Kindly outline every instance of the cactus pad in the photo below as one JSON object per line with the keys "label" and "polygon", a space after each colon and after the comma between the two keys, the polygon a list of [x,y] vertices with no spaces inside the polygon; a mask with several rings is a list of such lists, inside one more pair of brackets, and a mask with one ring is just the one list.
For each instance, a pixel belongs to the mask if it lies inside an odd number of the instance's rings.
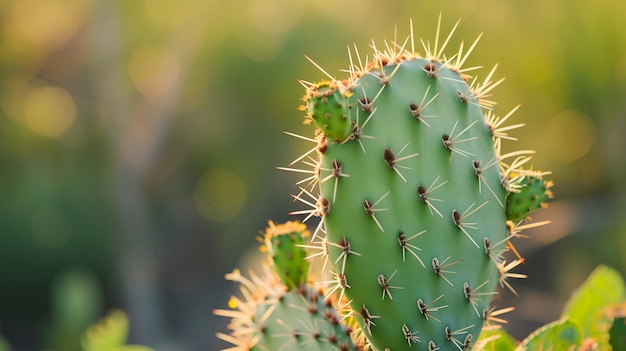
{"label": "cactus pad", "polygon": [[506,200],[506,211],[508,220],[517,221],[524,219],[532,212],[544,206],[546,201],[552,197],[552,193],[550,189],[553,184],[549,181],[544,181],[541,175],[527,175],[515,177],[511,180],[511,184],[516,191],[509,193]]}
{"label": "cactus pad", "polygon": [[[452,60],[442,54],[454,29],[444,42],[424,43],[424,55],[414,52],[415,43],[412,33],[402,46],[387,42],[384,51],[374,48],[373,60],[363,65],[357,50],[357,65],[350,54],[349,78],[342,80],[332,78],[330,82],[305,84],[306,121],[314,121],[319,159],[309,173],[316,175],[314,187],[302,189],[296,199],[311,206],[310,210],[293,212],[320,217],[322,222],[314,234],[332,266],[336,289],[351,302],[350,306],[364,333],[375,350],[407,350],[470,349],[486,321],[492,320],[491,300],[497,293],[498,284],[510,287],[506,279],[520,276],[508,271],[521,262],[521,258],[506,264],[502,254],[511,246],[505,207],[511,176],[517,167],[528,160],[530,152],[521,151],[505,155],[501,153],[501,141],[514,126],[502,127],[503,120],[492,114],[495,103],[489,99],[491,90],[503,80],[492,80],[495,66],[482,81],[467,75],[470,70],[462,67],[476,42],[465,53],[462,47]],[[509,165],[503,161],[512,154],[519,158]],[[351,132],[345,132],[345,120],[350,122]],[[320,107],[320,99],[325,99],[326,105]]]}
{"label": "cactus pad", "polygon": [[306,260],[307,254],[303,246],[308,242],[309,232],[303,223],[292,221],[277,225],[270,221],[269,226],[265,231],[261,240],[265,243],[261,248],[262,252],[266,250],[272,261],[274,270],[281,280],[283,285],[291,289],[303,286],[306,282],[309,266],[309,262]]}

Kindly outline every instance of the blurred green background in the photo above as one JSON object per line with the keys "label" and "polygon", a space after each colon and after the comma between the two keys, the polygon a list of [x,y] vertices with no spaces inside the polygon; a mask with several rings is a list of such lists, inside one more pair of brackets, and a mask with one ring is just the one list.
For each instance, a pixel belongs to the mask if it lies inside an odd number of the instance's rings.
{"label": "blurred green background", "polygon": [[297,110],[303,90],[296,79],[317,80],[324,76],[303,57],[305,53],[339,78],[348,64],[347,45],[357,44],[364,56],[373,37],[377,43],[393,38],[396,24],[399,38],[408,36],[409,18],[413,18],[416,37],[433,40],[439,12],[444,13],[444,34],[460,17],[464,17],[449,47],[451,55],[462,39],[472,42],[482,31],[486,32],[467,65],[485,65],[479,76],[499,61],[498,75],[508,79],[494,91],[500,116],[522,102],[511,123],[527,122],[527,126],[513,133],[521,141],[504,144],[505,150],[536,149],[535,168],[553,171],[556,198],[548,209],[536,214],[535,220],[552,219],[553,224],[527,233],[531,238],[516,243],[528,261],[517,270],[530,276],[514,284],[520,296],[505,293],[500,305],[517,307],[506,328],[519,339],[538,325],[555,319],[569,294],[599,262],[626,271],[626,3],[618,0],[543,0],[395,1],[350,0],[346,1],[240,0],[1,0],[0,15],[0,333],[18,350],[76,350],[76,335],[112,307],[120,307],[130,313],[131,341],[163,350],[214,350],[227,346],[213,335],[225,329],[226,319],[212,316],[212,309],[224,308],[235,287],[222,279],[246,253],[258,251],[254,238],[269,219],[284,221],[297,206],[291,200],[297,175],[277,171],[312,146],[283,134],[285,130],[312,136],[311,127],[302,125],[302,113]]}

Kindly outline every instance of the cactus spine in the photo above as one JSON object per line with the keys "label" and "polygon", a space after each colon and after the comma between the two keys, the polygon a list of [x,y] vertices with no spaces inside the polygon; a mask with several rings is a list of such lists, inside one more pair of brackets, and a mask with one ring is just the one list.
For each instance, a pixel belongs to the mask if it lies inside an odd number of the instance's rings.
{"label": "cactus spine", "polygon": [[261,240],[263,244],[260,251],[268,253],[273,270],[266,268],[261,275],[250,273],[249,278],[244,277],[237,269],[225,277],[239,284],[242,297],[232,297],[229,303],[231,310],[214,310],[215,314],[231,318],[228,328],[232,330],[231,334],[217,333],[218,337],[234,345],[230,350],[260,351],[275,350],[294,351],[304,349],[314,351],[348,351],[357,349],[352,339],[356,335],[350,326],[342,324],[335,299],[327,298],[323,287],[314,285],[308,278],[308,262],[303,259],[306,255],[304,246],[310,235],[304,224],[297,222],[276,225],[271,220]]}
{"label": "cactus spine", "polygon": [[401,45],[385,42],[385,50],[374,49],[372,61],[363,64],[357,50],[355,62],[350,52],[349,78],[340,81],[320,68],[330,80],[314,83],[302,82],[306,89],[302,110],[307,112],[305,121],[315,125],[318,159],[311,170],[291,169],[314,174],[313,186],[304,188],[296,198],[312,208],[294,213],[320,217],[321,221],[313,235],[331,265],[336,289],[350,301],[351,315],[356,317],[365,335],[375,350],[406,350],[471,349],[485,321],[495,320],[490,303],[499,285],[511,287],[506,279],[523,277],[509,271],[523,261],[519,256],[507,264],[502,254],[513,247],[510,240],[523,229],[522,220],[548,198],[550,184],[542,180],[543,173],[519,170],[530,158],[531,151],[501,152],[502,139],[512,139],[506,132],[522,125],[502,126],[511,113],[500,119],[493,112],[496,103],[490,100],[491,92],[503,79],[493,81],[495,66],[482,80],[468,75],[473,68],[462,67],[478,40],[465,52],[462,44],[458,53],[450,58],[443,53],[457,25],[440,46],[439,39],[440,19],[435,42],[423,44],[425,55],[416,54],[413,34]]}

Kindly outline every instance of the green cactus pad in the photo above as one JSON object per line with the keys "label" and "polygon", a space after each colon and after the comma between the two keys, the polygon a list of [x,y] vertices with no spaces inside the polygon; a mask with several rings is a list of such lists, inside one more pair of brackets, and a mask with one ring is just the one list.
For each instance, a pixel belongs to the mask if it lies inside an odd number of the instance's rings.
{"label": "green cactus pad", "polygon": [[231,310],[215,310],[214,314],[232,318],[228,328],[232,330],[232,334],[217,333],[218,337],[238,347],[242,350],[260,351],[275,350],[296,351],[300,350],[323,351],[358,350],[352,340],[353,334],[352,328],[343,324],[332,299],[325,299],[325,294],[322,289],[304,285],[298,289],[286,290],[271,272],[266,271],[264,276],[251,275],[250,279],[244,277],[236,270],[226,277],[240,284],[243,298],[232,297],[229,303]]}
{"label": "green cactus pad", "polygon": [[507,195],[506,202],[506,212],[508,220],[518,221],[523,219],[536,210],[545,206],[546,201],[552,197],[551,186],[551,182],[543,180],[542,175],[525,175],[514,178],[511,183],[514,190]]}
{"label": "green cactus pad", "polygon": [[332,82],[324,82],[316,85],[308,91],[307,98],[306,110],[317,128],[318,128],[329,138],[334,141],[341,141],[346,139],[350,134],[352,130],[352,123],[350,119],[350,107],[347,100]]}
{"label": "green cactus pad", "polygon": [[[502,162],[501,138],[509,138],[505,132],[515,127],[502,127],[503,120],[491,114],[495,102],[487,99],[492,89],[503,80],[492,81],[493,69],[482,82],[471,78],[461,66],[469,54],[461,49],[454,60],[445,59],[442,53],[450,37],[444,43],[424,44],[425,56],[388,43],[385,51],[375,50],[372,61],[358,67],[351,61],[348,79],[327,84],[333,95],[346,98],[352,131],[348,137],[328,134],[326,127],[316,123],[319,161],[309,173],[316,174],[319,193],[302,192],[318,201],[295,197],[303,203],[314,204],[308,214],[320,217],[322,221],[313,236],[327,234],[319,243],[332,266],[336,289],[347,298],[364,334],[375,350],[405,350],[470,349],[477,338],[484,323],[492,320],[490,304],[498,285],[511,288],[506,279],[523,275],[508,272],[522,261],[521,256],[507,265],[502,254],[512,247],[505,209],[508,180],[515,167]],[[311,99],[320,88],[313,84],[308,87],[306,103],[309,120],[321,120],[325,117],[309,107],[318,103]]]}
{"label": "green cactus pad", "polygon": [[262,239],[264,243],[262,250],[267,252],[272,260],[274,269],[284,285],[290,289],[296,288],[305,284],[307,278],[309,263],[306,259],[307,253],[303,247],[308,241],[310,234],[305,225],[300,222],[292,221],[277,225],[270,221],[269,226],[265,231]]}

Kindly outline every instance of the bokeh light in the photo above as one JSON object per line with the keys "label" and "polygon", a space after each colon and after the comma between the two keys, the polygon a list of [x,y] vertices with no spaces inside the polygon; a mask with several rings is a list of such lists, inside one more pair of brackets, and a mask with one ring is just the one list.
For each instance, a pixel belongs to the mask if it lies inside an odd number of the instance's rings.
{"label": "bokeh light", "polygon": [[194,190],[194,202],[197,210],[202,216],[211,221],[220,222],[228,221],[238,216],[244,205],[245,205],[247,192],[245,184],[238,175],[231,171],[226,169],[211,169],[202,175],[198,181]]}
{"label": "bokeh light", "polygon": [[561,112],[551,118],[546,125],[544,131],[543,140],[547,141],[545,148],[552,158],[564,163],[572,162],[585,156],[594,145],[597,133],[596,128],[592,120],[581,111],[570,109]]}
{"label": "bokeh light", "polygon": [[179,77],[181,69],[179,60],[173,53],[158,49],[139,47],[132,52],[128,64],[128,73],[132,82],[137,89],[148,101],[157,102],[165,98],[168,93],[172,94],[172,89],[174,85]]}
{"label": "bokeh light", "polygon": [[72,125],[76,117],[76,107],[70,94],[62,88],[54,87],[42,87],[33,89],[24,101],[23,111],[24,119],[30,128],[35,132],[42,135],[52,137],[57,137],[65,133]]}

